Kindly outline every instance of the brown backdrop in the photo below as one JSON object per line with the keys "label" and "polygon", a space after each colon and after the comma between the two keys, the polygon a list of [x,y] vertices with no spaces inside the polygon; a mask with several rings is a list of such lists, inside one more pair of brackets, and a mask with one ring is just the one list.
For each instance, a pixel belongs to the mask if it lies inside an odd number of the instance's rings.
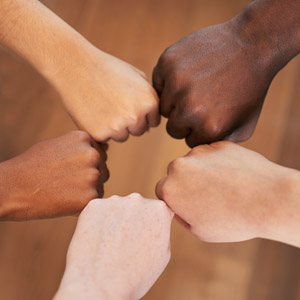
{"label": "brown backdrop", "polygon": [[[270,241],[256,240],[233,244],[210,244],[199,241],[175,223],[172,232],[172,259],[164,274],[144,299],[189,300],[203,299],[208,300],[254,300],[300,299],[300,253],[298,249]],[[151,71],[162,51],[183,36],[202,27],[222,22],[230,18],[249,2],[245,0],[125,0],[43,0],[45,4],[74,27],[98,47],[131,63],[145,71],[151,79]],[[11,300],[48,300],[54,295],[63,272],[66,250],[76,222],[76,218],[61,218],[61,219],[20,223],[0,223],[0,299]],[[28,64],[5,49],[0,50],[0,159],[5,160],[20,153],[39,140],[57,136],[75,128],[62,106],[58,94]],[[299,98],[300,62],[298,57],[288,65],[275,79],[269,93],[255,135],[244,145],[261,153],[275,162],[300,169],[299,149],[300,109]],[[184,155],[188,150],[183,141],[172,140],[165,132],[165,123],[140,138],[131,138],[124,144],[111,143],[108,162],[112,177],[106,185],[106,196],[114,194],[125,195],[132,192],[138,192],[147,197],[154,197],[154,188],[157,181],[165,174],[168,163],[178,156]]]}

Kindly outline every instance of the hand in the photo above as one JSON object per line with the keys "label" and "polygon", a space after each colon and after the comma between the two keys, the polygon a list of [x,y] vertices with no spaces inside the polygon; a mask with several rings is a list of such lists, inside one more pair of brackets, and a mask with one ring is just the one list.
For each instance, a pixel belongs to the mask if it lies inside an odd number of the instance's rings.
{"label": "hand", "polygon": [[59,92],[66,107],[71,116],[80,129],[87,131],[96,141],[103,142],[111,138],[117,141],[123,141],[127,139],[129,134],[136,135],[141,135],[150,127],[158,126],[160,119],[158,108],[158,96],[150,84],[146,81],[144,73],[132,66],[116,58],[97,49],[82,36],[46,7],[39,1],[17,0],[10,0],[0,5],[0,43],[13,50],[34,66]]}
{"label": "hand", "polygon": [[63,279],[55,300],[62,299],[140,299],[151,287],[166,267],[170,258],[170,227],[173,214],[162,201],[146,199],[137,194],[132,194],[126,197],[115,196],[105,199],[91,201],[81,214],[67,256],[67,265]]}
{"label": "hand", "polygon": [[205,28],[189,35],[166,50],[160,58],[153,72],[153,84],[160,97],[160,113],[168,119],[167,130],[172,137],[180,139],[185,138],[187,144],[191,147],[224,139],[239,142],[248,139],[253,133],[269,86],[276,73],[267,66],[268,59],[261,56],[265,55],[263,44],[261,42],[256,48],[249,40],[239,35],[240,31],[234,27],[242,27],[232,21],[219,25]]}
{"label": "hand", "polygon": [[96,145],[92,145],[92,141],[89,135],[82,131],[75,131],[63,136],[36,144],[26,152],[10,160],[0,164],[0,220],[13,220],[17,221],[34,219],[55,217],[75,214],[81,211],[90,200],[103,195],[103,184],[108,178],[108,171],[105,164],[106,156],[104,146]]}
{"label": "hand", "polygon": [[230,142],[220,142],[209,145],[198,146],[184,157],[177,159],[169,165],[168,176],[157,184],[157,196],[165,201],[174,212],[194,234],[204,241],[217,242],[229,242],[240,241],[258,237],[263,237],[292,244],[300,247],[300,239],[298,231],[300,224],[299,211],[300,213],[299,172],[279,166],[269,161],[260,155]]}
{"label": "hand", "polygon": [[[89,132],[92,137],[98,141],[106,141],[111,138],[117,141],[123,141],[127,139],[129,134],[137,136],[142,134],[151,127],[158,126],[160,119],[158,109],[158,98],[156,92],[146,80],[144,73],[132,66],[108,54],[102,52],[94,47],[90,46],[86,53],[85,62],[76,67],[72,68],[72,72],[68,67],[59,77],[55,79],[56,85],[62,96],[63,101],[67,109],[78,127]],[[74,62],[78,63],[77,58]]]}

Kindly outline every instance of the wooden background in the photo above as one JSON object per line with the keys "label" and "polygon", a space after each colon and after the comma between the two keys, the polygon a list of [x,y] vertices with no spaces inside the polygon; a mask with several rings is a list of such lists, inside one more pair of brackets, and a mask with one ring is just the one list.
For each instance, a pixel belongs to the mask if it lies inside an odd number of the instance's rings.
{"label": "wooden background", "polygon": [[[199,241],[177,224],[173,224],[172,237],[172,259],[165,272],[144,299],[187,300],[203,299],[208,300],[263,300],[300,299],[300,250],[271,241],[257,240],[233,244],[210,244]],[[250,1],[242,0],[108,0],[43,0],[46,5],[64,19],[98,47],[133,64],[146,72],[151,79],[152,69],[162,51],[168,46],[187,34],[202,27],[225,21],[241,10]],[[52,220],[36,221],[24,223],[0,223],[0,300],[47,300],[52,298],[58,286],[63,272],[66,251],[76,223],[76,218],[63,218]],[[75,128],[62,106],[58,94],[27,63],[5,49],[0,49],[0,161],[6,160],[22,152],[39,140],[57,136]],[[255,135],[244,145],[259,152],[275,162],[300,169],[299,149],[300,109],[299,99],[300,61],[297,57],[275,78],[269,93]],[[183,141],[172,140],[165,132],[165,123],[140,138],[131,138],[124,144],[111,143],[108,162],[112,177],[106,185],[106,196],[114,194],[125,195],[132,192],[138,192],[147,197],[154,197],[154,188],[157,181],[165,174],[168,163],[175,158],[185,154],[188,150]]]}

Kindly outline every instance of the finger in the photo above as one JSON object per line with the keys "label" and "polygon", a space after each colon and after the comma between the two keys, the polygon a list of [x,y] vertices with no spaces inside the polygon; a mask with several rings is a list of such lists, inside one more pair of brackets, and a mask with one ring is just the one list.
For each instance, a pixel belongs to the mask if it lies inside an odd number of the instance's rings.
{"label": "finger", "polygon": [[146,117],[146,121],[149,127],[154,127],[158,126],[160,122],[159,105],[159,99],[156,93],[155,92],[156,103],[152,108],[147,114]]}
{"label": "finger", "polygon": [[121,128],[117,130],[113,130],[113,132],[111,136],[111,140],[112,139],[115,141],[119,142],[123,142],[127,140],[129,136],[129,133],[127,127],[125,128],[126,127],[122,128]]}
{"label": "finger", "polygon": [[179,223],[188,230],[190,229],[191,225],[189,224],[180,217],[178,215],[174,215],[176,216],[174,217],[178,223]]}
{"label": "finger", "polygon": [[160,97],[159,108],[160,114],[168,119],[171,112],[174,108],[175,106],[173,103],[173,93],[171,88],[167,85],[166,85]]}
{"label": "finger", "polygon": [[129,133],[135,136],[139,136],[143,134],[148,128],[147,120],[146,117],[141,117],[136,124],[134,124],[128,127]]}
{"label": "finger", "polygon": [[106,182],[109,178],[110,174],[108,169],[106,163],[102,162],[99,166],[98,169],[100,173],[99,180],[101,180],[102,183]]}
{"label": "finger", "polygon": [[102,197],[104,193],[104,189],[103,184],[108,180],[110,173],[109,175],[109,171],[105,163],[101,163],[99,167],[98,168],[100,174],[99,175],[96,187],[97,191],[99,197]]}
{"label": "finger", "polygon": [[187,135],[186,140],[186,144],[191,148],[193,148],[200,145],[208,144],[214,142],[214,140],[213,139],[208,137],[203,134],[202,134],[198,131],[196,132],[192,129],[190,133]]}
{"label": "finger", "polygon": [[163,76],[160,70],[159,63],[158,61],[158,64],[154,67],[152,75],[152,80],[153,86],[159,96],[162,94],[164,87],[164,81]]}
{"label": "finger", "polygon": [[[186,140],[187,145],[191,148],[193,148],[199,145],[209,144],[215,142],[223,140],[231,131],[229,126],[231,125],[227,124],[223,124],[221,125],[215,126],[214,124],[218,123],[220,124],[220,121],[216,121],[212,122],[204,121],[201,122],[201,117],[200,119],[199,117],[200,121],[197,125],[192,128],[191,132],[187,135]],[[194,124],[196,123],[195,121]]]}
{"label": "finger", "polygon": [[166,177],[162,179],[157,183],[155,191],[156,195],[158,198],[159,199],[164,201],[163,196],[163,194],[164,186],[168,178]]}
{"label": "finger", "polygon": [[161,117],[158,110],[154,111],[152,111],[147,114],[146,117],[146,121],[148,125],[148,127],[156,127],[160,124],[161,118]]}
{"label": "finger", "polygon": [[106,161],[107,159],[107,155],[105,149],[105,148],[108,149],[108,145],[106,144],[99,143],[93,140],[91,140],[91,146],[97,150],[100,155],[101,159],[102,160]]}
{"label": "finger", "polygon": [[102,198],[104,194],[104,189],[102,181],[101,183],[100,181],[97,185],[97,189],[98,197],[101,198]]}
{"label": "finger", "polygon": [[101,145],[103,148],[106,153],[109,149],[109,144],[105,143],[101,143]]}
{"label": "finger", "polygon": [[176,105],[175,110],[174,108],[170,114],[169,119],[166,126],[167,131],[172,138],[180,139],[184,138],[190,134],[191,130],[189,126],[189,121],[184,118],[181,111],[180,110],[179,105]]}

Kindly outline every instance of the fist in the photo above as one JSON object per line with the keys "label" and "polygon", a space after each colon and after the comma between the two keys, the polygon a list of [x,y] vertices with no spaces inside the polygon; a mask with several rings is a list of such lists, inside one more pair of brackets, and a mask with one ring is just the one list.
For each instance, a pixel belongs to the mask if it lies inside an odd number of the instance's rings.
{"label": "fist", "polygon": [[177,159],[169,165],[167,177],[159,182],[156,189],[157,197],[163,199],[185,225],[202,240],[213,242],[229,242],[240,241],[258,237],[269,237],[270,229],[275,224],[279,223],[281,218],[278,213],[281,208],[282,196],[286,188],[286,180],[290,171],[267,160],[260,155],[230,142],[225,141],[196,147],[184,157]]}
{"label": "fist", "polygon": [[146,80],[144,73],[127,63],[101,51],[92,46],[87,53],[84,61],[79,65],[76,61],[76,66],[72,67],[71,71],[66,67],[67,74],[63,74],[61,79],[56,78],[57,86],[66,107],[78,127],[86,131],[98,142],[104,142],[110,139],[117,141],[124,141],[128,138],[130,134],[137,136],[141,135],[151,127],[158,126],[160,119],[158,107],[158,97],[154,89]]}
{"label": "fist", "polygon": [[[126,197],[113,196],[107,199],[97,199],[90,202],[81,214],[67,256],[67,264],[65,273],[59,290],[56,299],[81,299],[87,297],[87,299],[140,299],[151,287],[166,267],[170,258],[170,227],[173,214],[167,207],[163,201],[146,199],[138,194],[132,194]],[[75,297],[81,294],[85,297]]]}
{"label": "fist", "polygon": [[192,147],[213,142],[224,139],[239,142],[246,140],[251,136],[254,130],[269,86],[275,74],[266,66],[266,58],[262,57],[262,49],[249,43],[249,39],[244,39],[234,27],[239,26],[232,21],[219,25],[205,28],[189,35],[166,50],[161,56],[153,72],[153,85],[160,97],[160,113],[168,119],[167,130],[172,137],[180,139],[185,138],[188,146]]}
{"label": "fist", "polygon": [[5,187],[7,198],[3,206],[2,219],[9,220],[24,220],[55,217],[75,214],[81,211],[90,200],[103,195],[103,184],[108,178],[108,171],[105,164],[106,156],[103,146],[94,144],[92,140],[88,134],[82,131],[74,131],[63,136],[36,144],[26,152],[8,161],[3,163],[6,175],[3,179],[5,183]]}

